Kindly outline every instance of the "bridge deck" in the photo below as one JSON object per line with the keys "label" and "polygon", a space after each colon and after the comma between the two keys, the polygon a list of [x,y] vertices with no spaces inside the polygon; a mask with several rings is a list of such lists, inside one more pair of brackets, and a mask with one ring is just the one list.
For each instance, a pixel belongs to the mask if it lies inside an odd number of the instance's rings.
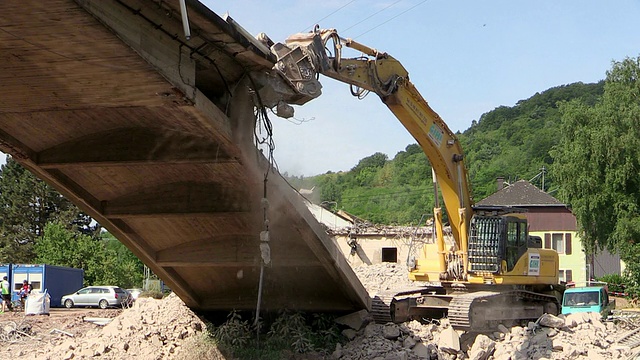
{"label": "bridge deck", "polygon": [[[274,60],[264,53],[221,18],[196,1],[187,1],[193,38],[187,42],[183,34],[178,0],[50,0],[5,0],[0,2],[0,103],[0,148],[54,187],[103,225],[161,277],[192,308],[202,310],[254,309],[257,301],[260,269],[259,233],[264,229],[263,195],[266,161],[252,143],[254,117],[250,75],[269,71]],[[294,308],[304,310],[352,310],[370,307],[369,297],[335,244],[309,212],[299,196],[274,172],[270,172],[266,181],[271,255],[271,264],[265,268],[261,307],[268,309]]]}

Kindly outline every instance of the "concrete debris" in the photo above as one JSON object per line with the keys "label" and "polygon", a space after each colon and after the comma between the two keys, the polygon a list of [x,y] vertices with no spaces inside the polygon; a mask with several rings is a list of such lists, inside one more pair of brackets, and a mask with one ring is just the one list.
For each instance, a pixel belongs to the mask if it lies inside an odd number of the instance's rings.
{"label": "concrete debris", "polygon": [[97,325],[102,326],[106,325],[112,321],[114,319],[110,318],[106,318],[90,317],[85,317],[84,316],[83,321],[90,322]]}
{"label": "concrete debris", "polygon": [[363,326],[367,324],[370,320],[369,313],[365,310],[362,310],[340,317],[335,320],[336,323],[350,327],[351,329],[358,330]]}
{"label": "concrete debris", "polygon": [[102,359],[122,359],[132,357],[143,359],[168,359],[173,358],[181,351],[181,344],[185,344],[185,339],[193,338],[202,333],[206,326],[199,317],[192,312],[178,297],[173,294],[162,300],[158,300],[150,298],[139,298],[131,308],[127,309],[104,326],[97,326],[83,337],[64,337],[57,341],[54,346],[40,347],[33,347],[33,359],[77,359],[98,357]]}
{"label": "concrete debris", "polygon": [[392,263],[384,263],[368,266],[366,265],[355,267],[354,271],[369,293],[372,296],[387,290],[402,288],[407,288],[416,286],[417,284],[409,279],[407,275],[407,267],[400,264]]}
{"label": "concrete debris", "polygon": [[[371,359],[444,359],[448,360],[461,359],[487,360],[546,359],[622,359],[631,354],[631,348],[620,346],[615,346],[616,334],[606,330],[608,325],[603,324],[597,316],[588,315],[589,321],[573,327],[559,326],[560,320],[563,325],[567,319],[564,315],[550,317],[546,315],[537,321],[559,327],[535,326],[501,328],[501,331],[489,334],[465,334],[461,336],[449,325],[425,325],[415,321],[399,325],[395,324],[370,324],[357,332],[349,334],[349,342],[341,346],[339,352],[334,352],[333,358],[344,360]],[[468,349],[460,344],[468,341],[471,345]]]}
{"label": "concrete debris", "polygon": [[[495,332],[484,334],[460,334],[449,325],[447,319],[429,324],[413,321],[402,324],[389,324],[383,325],[371,323],[356,332],[356,336],[340,348],[340,352],[334,352],[333,358],[343,360],[372,359],[434,359],[443,360],[466,359],[482,360],[559,359],[625,359],[635,351],[640,351],[640,345],[634,349],[617,344],[616,341],[625,330],[620,324],[611,322],[602,322],[600,315],[595,313],[564,315],[545,314],[535,322],[511,327],[500,324]],[[406,277],[406,269],[398,264],[381,264],[358,267],[354,269],[368,291],[392,289],[394,284],[398,287],[406,287],[406,281],[400,277]]]}
{"label": "concrete debris", "polygon": [[52,333],[59,333],[70,337],[74,337],[74,335],[68,332],[58,329],[53,329],[49,332]]}
{"label": "concrete debris", "polygon": [[537,322],[542,326],[553,328],[560,328],[565,326],[565,322],[564,319],[562,319],[550,314],[543,314],[538,320]]}
{"label": "concrete debris", "polygon": [[476,338],[470,350],[468,355],[471,360],[487,360],[493,353],[495,349],[496,342],[485,335],[481,334],[476,337]]}
{"label": "concrete debris", "polygon": [[449,326],[444,329],[440,333],[438,344],[439,348],[448,353],[455,354],[460,351],[460,336],[453,328]]}

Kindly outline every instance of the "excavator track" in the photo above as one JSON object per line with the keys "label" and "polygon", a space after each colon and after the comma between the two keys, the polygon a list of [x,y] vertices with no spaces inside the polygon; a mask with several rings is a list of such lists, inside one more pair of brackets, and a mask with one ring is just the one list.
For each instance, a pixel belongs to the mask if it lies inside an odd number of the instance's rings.
{"label": "excavator track", "polygon": [[391,307],[395,297],[415,294],[419,296],[429,288],[427,287],[413,287],[409,288],[403,288],[384,291],[377,294],[372,298],[372,303],[371,314],[376,323],[385,324],[394,321],[392,314],[393,311]]}
{"label": "excavator track", "polygon": [[495,330],[498,323],[509,322],[519,322],[529,320],[534,320],[546,312],[556,315],[559,308],[558,300],[553,296],[522,290],[513,290],[515,291],[502,292],[480,291],[458,295],[453,298],[449,305],[448,317],[452,326],[456,329],[475,332]]}
{"label": "excavator track", "polygon": [[465,329],[470,329],[472,324],[470,314],[473,303],[481,299],[486,299],[488,300],[492,297],[500,295],[500,293],[496,292],[481,291],[479,292],[467,293],[455,296],[449,304],[448,317],[451,324],[454,328]]}

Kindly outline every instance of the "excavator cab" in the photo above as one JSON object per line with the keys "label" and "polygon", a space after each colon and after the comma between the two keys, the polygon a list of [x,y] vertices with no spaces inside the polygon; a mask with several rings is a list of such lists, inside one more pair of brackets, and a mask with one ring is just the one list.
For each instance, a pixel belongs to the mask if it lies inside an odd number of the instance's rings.
{"label": "excavator cab", "polygon": [[473,217],[470,224],[469,241],[469,271],[473,273],[485,273],[502,274],[513,270],[516,264],[523,254],[527,252],[527,224],[526,219],[514,216],[486,216],[478,215]]}
{"label": "excavator cab", "polygon": [[542,248],[541,237],[528,235],[528,223],[522,209],[507,207],[500,209],[501,214],[492,209],[491,214],[487,214],[487,208],[476,207],[469,226],[468,253],[468,264],[469,278],[471,282],[478,282],[477,278],[482,277],[484,283],[488,282],[506,284],[557,284],[557,276],[559,265],[558,255],[555,251]]}

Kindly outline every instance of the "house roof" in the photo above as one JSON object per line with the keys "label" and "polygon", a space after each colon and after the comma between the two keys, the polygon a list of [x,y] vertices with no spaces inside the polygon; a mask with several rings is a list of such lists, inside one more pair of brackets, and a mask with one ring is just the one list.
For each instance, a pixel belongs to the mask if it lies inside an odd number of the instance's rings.
{"label": "house roof", "polygon": [[536,187],[526,180],[520,180],[515,183],[501,189],[478,202],[477,205],[511,206],[530,207],[566,207],[565,205],[555,198]]}

